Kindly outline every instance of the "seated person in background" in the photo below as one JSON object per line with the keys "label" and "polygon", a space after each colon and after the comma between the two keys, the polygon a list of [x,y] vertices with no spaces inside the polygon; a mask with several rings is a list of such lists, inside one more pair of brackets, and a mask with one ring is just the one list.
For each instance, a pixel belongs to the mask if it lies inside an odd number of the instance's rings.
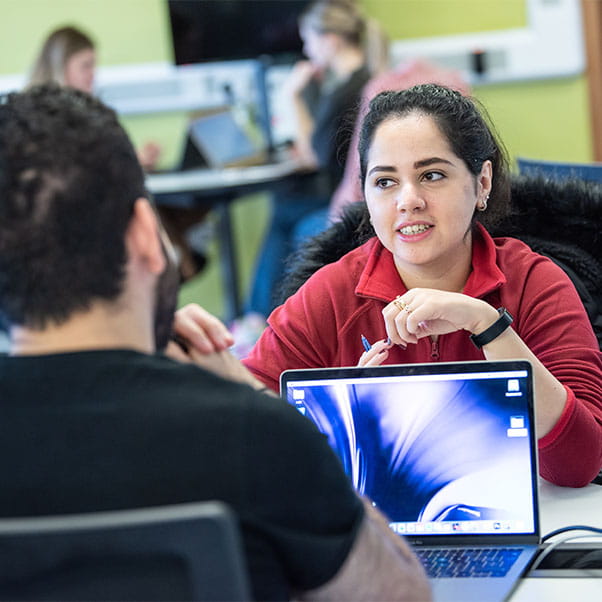
{"label": "seated person in background", "polygon": [[368,82],[363,90],[360,108],[355,123],[350,146],[351,152],[348,153],[343,176],[332,196],[329,206],[320,209],[302,219],[294,229],[294,248],[299,249],[308,238],[325,230],[329,224],[339,219],[343,209],[348,203],[363,200],[363,194],[360,181],[359,160],[357,148],[360,126],[368,110],[370,100],[380,92],[387,90],[403,90],[422,83],[436,83],[459,91],[465,95],[470,95],[470,88],[459,72],[438,66],[422,59],[417,59],[398,65],[396,68],[377,75]]}
{"label": "seated person in background", "polygon": [[10,356],[0,357],[0,450],[5,476],[0,494],[0,515],[6,517],[78,513],[218,499],[230,505],[239,518],[254,596],[262,600],[292,598],[429,600],[428,585],[421,567],[403,540],[391,532],[382,516],[356,496],[324,437],[290,405],[254,390],[258,383],[223,351],[233,342],[222,324],[196,307],[207,328],[194,340],[204,353],[198,361],[248,383],[235,383],[203,368],[174,361],[156,352],[170,336],[178,283],[171,257],[173,251],[145,194],[144,177],[132,146],[113,111],[85,93],[52,85],[8,95],[0,103],[0,311],[10,331]]}
{"label": "seated person in background", "polygon": [[[401,92],[383,92],[372,101],[359,138],[360,173],[369,216],[364,225],[369,241],[322,268],[268,318],[269,325],[244,363],[269,388],[277,391],[280,373],[287,369],[443,361],[525,359],[533,363],[540,475],[554,484],[579,487],[591,482],[602,466],[602,355],[580,297],[566,273],[549,259],[538,254],[516,238],[492,238],[481,223],[493,224],[504,215],[510,199],[506,155],[473,101],[447,88],[427,83]],[[362,353],[362,334],[373,344],[370,350]],[[184,337],[195,331],[190,322],[182,324]],[[505,309],[515,318],[512,327]],[[473,344],[468,335],[479,335]]]}
{"label": "seated person in background", "polygon": [[[60,85],[69,86],[87,93],[93,93],[96,66],[96,51],[94,42],[86,33],[74,27],[66,26],[55,30],[47,37],[33,66],[28,83],[29,87],[36,85],[55,82]],[[137,151],[138,159],[145,170],[150,171],[155,168],[161,151],[160,147],[155,142],[148,142]]]}
{"label": "seated person in background", "polygon": [[[96,51],[94,42],[87,34],[71,26],[55,29],[47,38],[34,64],[30,77],[29,86],[54,82],[89,93],[93,93],[96,65]],[[208,213],[207,208],[183,210],[171,207],[159,207],[158,211],[167,230],[178,251],[178,265],[181,280],[184,281],[196,275],[204,266],[206,262],[204,251],[206,244],[191,246],[186,235],[188,230],[192,225],[202,221]],[[144,170],[149,172],[155,170],[161,151],[159,145],[153,142],[147,142],[137,150],[137,156]]]}
{"label": "seated person in background", "polygon": [[294,227],[303,217],[317,209],[328,205],[332,193],[341,178],[353,121],[362,89],[371,75],[383,67],[382,60],[385,44],[376,23],[366,20],[351,0],[323,0],[311,4],[299,19],[299,27],[307,60],[300,61],[293,68],[287,84],[287,90],[295,120],[296,131],[295,150],[309,173],[296,175],[275,188],[271,222],[255,270],[255,276],[246,310],[267,316],[274,307],[273,294],[276,286],[284,273],[284,263],[292,248],[292,235]]}

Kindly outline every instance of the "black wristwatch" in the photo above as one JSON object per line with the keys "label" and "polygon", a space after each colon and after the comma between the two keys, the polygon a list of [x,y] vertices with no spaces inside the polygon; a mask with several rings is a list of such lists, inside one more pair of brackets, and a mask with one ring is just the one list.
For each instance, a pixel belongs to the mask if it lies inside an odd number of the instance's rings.
{"label": "black wristwatch", "polygon": [[491,342],[507,329],[513,323],[513,318],[509,312],[503,306],[498,309],[499,318],[488,328],[479,334],[471,334],[470,339],[479,350],[485,345]]}

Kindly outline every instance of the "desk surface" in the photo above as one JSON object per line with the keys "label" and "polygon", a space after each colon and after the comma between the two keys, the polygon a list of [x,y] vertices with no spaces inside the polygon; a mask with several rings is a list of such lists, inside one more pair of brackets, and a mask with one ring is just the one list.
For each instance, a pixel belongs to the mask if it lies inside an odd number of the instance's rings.
{"label": "desk surface", "polygon": [[510,597],[509,602],[567,602],[571,601],[578,602],[598,602],[602,597],[602,579],[598,578],[528,578],[521,580],[514,594]]}
{"label": "desk surface", "polygon": [[[602,486],[592,484],[580,489],[557,487],[540,479],[540,515],[542,536],[558,528],[579,524],[602,528]],[[602,600],[602,578],[523,578],[511,598],[511,602],[549,602],[574,600],[579,602]],[[601,537],[591,536],[598,541],[602,541]],[[585,532],[575,533],[581,535]]]}
{"label": "desk surface", "polygon": [[284,160],[264,165],[215,169],[204,168],[184,171],[153,174],[147,176],[146,181],[148,188],[152,193],[158,194],[203,191],[208,190],[231,190],[247,186],[270,183],[298,172],[301,166],[300,161],[289,158]]}
{"label": "desk surface", "polygon": [[[190,197],[184,199],[185,206],[174,204],[183,208],[191,208],[199,201],[196,197],[200,196],[219,214],[218,233],[225,299],[223,319],[229,321],[239,316],[241,312],[237,258],[229,208],[231,202],[253,190],[270,187],[269,185],[300,171],[301,162],[285,155],[273,163],[263,165],[217,169],[208,168],[148,175],[146,179],[146,187],[155,195],[166,195]],[[181,197],[177,202],[182,203]]]}
{"label": "desk surface", "polygon": [[591,484],[583,488],[568,488],[555,486],[540,479],[540,511],[541,531],[542,537],[553,530],[570,525],[579,524],[602,528],[602,486]]}

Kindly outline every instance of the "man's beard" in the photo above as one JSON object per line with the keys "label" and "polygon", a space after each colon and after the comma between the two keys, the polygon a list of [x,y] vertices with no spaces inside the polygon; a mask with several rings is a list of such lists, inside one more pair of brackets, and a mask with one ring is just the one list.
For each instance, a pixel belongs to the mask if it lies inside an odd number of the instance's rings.
{"label": "man's beard", "polygon": [[165,247],[162,242],[162,248],[164,256],[166,260],[166,267],[158,279],[156,287],[155,300],[154,327],[155,343],[156,351],[163,351],[169,342],[172,336],[172,332],[174,316],[177,305],[179,285],[179,272],[175,263],[166,251]]}

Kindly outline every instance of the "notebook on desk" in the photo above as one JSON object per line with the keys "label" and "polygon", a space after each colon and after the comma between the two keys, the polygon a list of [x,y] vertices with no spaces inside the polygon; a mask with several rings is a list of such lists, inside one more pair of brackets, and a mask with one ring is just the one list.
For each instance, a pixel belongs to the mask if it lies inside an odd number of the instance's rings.
{"label": "notebook on desk", "polygon": [[397,365],[371,368],[345,368],[285,371],[281,377],[281,395],[315,423],[327,437],[358,492],[366,496],[389,517],[391,529],[407,537],[427,567],[436,600],[505,600],[537,551],[539,536],[536,439],[534,430],[533,389],[530,363],[523,361]]}

